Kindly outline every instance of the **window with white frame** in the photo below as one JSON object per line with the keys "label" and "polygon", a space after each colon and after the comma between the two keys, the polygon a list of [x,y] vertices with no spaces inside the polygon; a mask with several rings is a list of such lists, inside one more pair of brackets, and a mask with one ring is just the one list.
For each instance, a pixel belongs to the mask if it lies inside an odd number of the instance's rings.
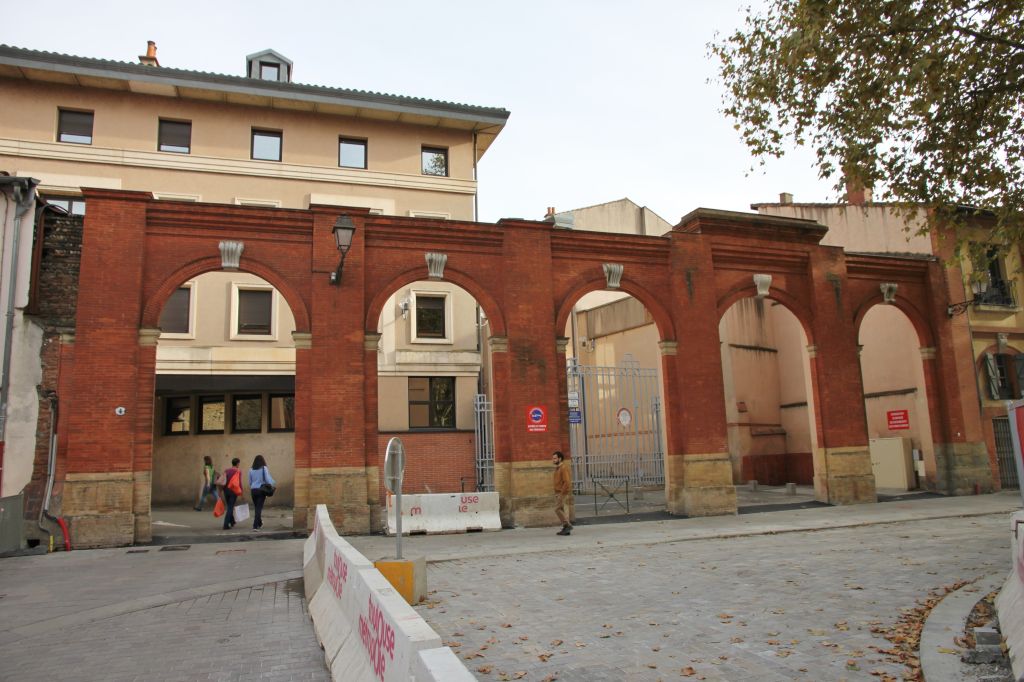
{"label": "window with white frame", "polygon": [[410,303],[412,307],[411,324],[411,341],[415,343],[452,343],[452,322],[451,299],[447,292],[420,292],[412,291]]}
{"label": "window with white frame", "polygon": [[271,285],[255,283],[232,283],[231,312],[231,330],[230,339],[235,340],[277,340],[277,300],[276,292]]}
{"label": "window with white frame", "polygon": [[159,322],[162,338],[175,339],[194,339],[195,313],[196,308],[195,304],[196,288],[194,282],[187,282],[173,292],[164,305]]}

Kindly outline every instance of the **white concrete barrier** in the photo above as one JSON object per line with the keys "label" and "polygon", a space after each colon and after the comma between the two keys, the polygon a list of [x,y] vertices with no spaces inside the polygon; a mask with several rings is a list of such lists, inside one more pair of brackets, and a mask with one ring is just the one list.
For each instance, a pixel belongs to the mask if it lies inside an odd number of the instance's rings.
{"label": "white concrete barrier", "polygon": [[327,663],[330,667],[337,656],[357,635],[352,635],[358,621],[359,604],[357,596],[360,571],[374,570],[373,564],[335,532],[332,525],[324,534],[325,558],[324,577],[321,585],[309,603],[309,610],[314,623],[314,630],[324,650]]}
{"label": "white concrete barrier", "polygon": [[[316,634],[323,647],[334,680],[348,682],[424,682],[432,680],[456,682],[475,679],[448,648],[442,647],[441,639],[368,560],[337,534],[323,506],[318,506],[314,532],[303,551],[307,566],[317,566],[317,547],[322,547],[321,581],[308,605]],[[422,660],[418,653],[427,650],[434,652]]]}
{"label": "white concrete barrier", "polygon": [[[325,507],[318,506],[314,515],[314,528],[304,544],[303,551],[304,590],[307,603],[311,601],[323,579],[325,540],[324,535],[326,531],[336,534]],[[326,526],[321,515],[327,520]]]}
{"label": "white concrete barrier", "polygon": [[[417,533],[437,534],[446,533],[457,533],[481,530],[501,530],[498,492],[475,492],[471,493],[415,494],[402,496],[402,534]],[[386,533],[393,536],[397,531],[394,495],[387,495]]]}
{"label": "white concrete barrier", "polygon": [[472,675],[450,648],[444,647],[418,651],[413,664],[412,674],[416,682],[476,682],[477,678]]}
{"label": "white concrete barrier", "polygon": [[1011,541],[1011,570],[997,599],[996,604],[1001,632],[1006,642],[1015,680],[1024,680],[1024,510],[1013,514],[1010,521]]}

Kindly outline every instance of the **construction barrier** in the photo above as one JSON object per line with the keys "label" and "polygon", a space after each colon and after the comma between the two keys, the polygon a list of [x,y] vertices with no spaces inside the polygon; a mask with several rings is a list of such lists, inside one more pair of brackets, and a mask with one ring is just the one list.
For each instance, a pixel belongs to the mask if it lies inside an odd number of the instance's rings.
{"label": "construction barrier", "polygon": [[[436,534],[491,530],[501,530],[498,492],[476,492],[472,493],[430,494],[402,495],[402,535],[419,533]],[[386,533],[393,536],[397,531],[394,495],[389,495],[387,500]]]}
{"label": "construction barrier", "polygon": [[446,647],[418,651],[413,666],[413,677],[418,682],[422,680],[434,680],[448,682],[476,682],[477,678],[472,675],[453,651]]}
{"label": "construction barrier", "polygon": [[[324,506],[317,506],[314,530],[304,548],[305,573],[315,579],[320,575],[320,585],[305,588],[315,594],[308,604],[315,631],[325,653],[325,658],[334,680],[349,682],[416,682],[473,680],[472,676],[448,648],[442,646],[441,639],[371,563],[336,532]],[[424,659],[419,654],[423,651],[431,652]]]}
{"label": "construction barrier", "polygon": [[1024,680],[1024,511],[1013,513],[1010,520],[1011,542],[1011,570],[997,599],[996,604],[1001,632],[1006,642],[1015,680]]}
{"label": "construction barrier", "polygon": [[[325,507],[316,507],[314,518],[314,526],[312,531],[304,544],[303,554],[304,589],[307,603],[311,601],[323,579],[324,557],[325,546],[324,541],[324,532],[331,532],[335,534]],[[328,522],[326,526],[322,523],[324,518]]]}

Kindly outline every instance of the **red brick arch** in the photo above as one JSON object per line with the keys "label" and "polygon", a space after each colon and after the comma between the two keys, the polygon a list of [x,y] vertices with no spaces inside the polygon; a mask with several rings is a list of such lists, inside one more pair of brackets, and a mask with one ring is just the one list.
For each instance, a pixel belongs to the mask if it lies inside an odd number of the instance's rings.
{"label": "red brick arch", "polygon": [[[501,308],[494,296],[470,276],[454,268],[445,267],[443,281],[457,285],[472,295],[483,309],[490,323],[492,336],[504,336],[506,332],[504,317]],[[368,333],[374,333],[377,327],[377,323],[386,302],[395,292],[405,285],[427,280],[423,267],[418,267],[399,274],[373,296],[367,306],[367,314],[365,320],[365,328]]]}
{"label": "red brick arch", "polygon": [[[813,328],[809,322],[812,318],[810,312],[798,299],[779,287],[772,286],[766,299],[774,301],[784,306],[796,318],[804,332],[808,344],[815,344]],[[717,302],[717,312],[719,321],[732,306],[739,301],[746,298],[756,298],[757,294],[756,287],[744,285],[736,288],[729,292]]]}
{"label": "red brick arch", "polygon": [[[661,340],[666,341],[676,340],[675,326],[669,313],[658,300],[655,295],[638,282],[624,275],[621,281],[619,291],[631,295],[643,304],[651,315],[658,329]],[[601,277],[586,277],[581,275],[562,298],[556,308],[555,327],[557,335],[564,329],[573,307],[584,295],[596,291],[607,291],[607,281]]]}
{"label": "red brick arch", "polygon": [[[144,308],[141,326],[145,328],[154,328],[158,326],[160,315],[167,300],[175,290],[188,280],[209,272],[223,271],[221,258],[211,257],[187,264],[169,276],[157,288],[150,297]],[[297,332],[308,332],[310,328],[309,314],[305,303],[288,280],[269,266],[253,259],[242,257],[238,271],[259,276],[277,289],[288,303],[294,318]]]}

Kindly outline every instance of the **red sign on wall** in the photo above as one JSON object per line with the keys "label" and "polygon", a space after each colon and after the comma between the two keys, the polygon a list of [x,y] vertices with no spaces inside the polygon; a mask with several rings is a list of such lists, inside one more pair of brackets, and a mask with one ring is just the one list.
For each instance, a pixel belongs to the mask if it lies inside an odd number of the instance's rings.
{"label": "red sign on wall", "polygon": [[545,408],[538,406],[530,406],[527,411],[527,431],[532,433],[539,432],[547,432],[547,417]]}
{"label": "red sign on wall", "polygon": [[895,410],[887,412],[888,430],[906,430],[910,428],[909,419],[909,410]]}

